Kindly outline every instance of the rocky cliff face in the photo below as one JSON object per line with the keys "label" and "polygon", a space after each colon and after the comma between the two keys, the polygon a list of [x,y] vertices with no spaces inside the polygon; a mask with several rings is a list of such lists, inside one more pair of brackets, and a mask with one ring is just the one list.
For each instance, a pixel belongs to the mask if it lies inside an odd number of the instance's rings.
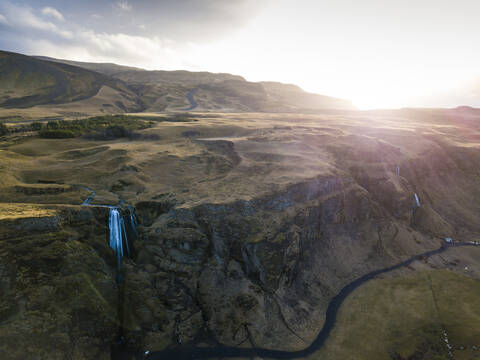
{"label": "rocky cliff face", "polygon": [[0,220],[1,233],[0,238],[0,356],[4,359],[110,359],[110,346],[118,336],[119,323],[117,286],[115,282],[115,265],[113,255],[106,242],[106,212],[102,209],[80,209],[73,207],[51,207],[46,214],[39,216],[27,214],[20,218]]}
{"label": "rocky cliff face", "polygon": [[[115,255],[108,246],[107,209],[93,207],[17,204],[11,199],[12,209],[0,208],[0,359],[106,359],[129,348],[133,354],[193,343],[214,346],[219,344],[289,350],[301,349],[310,344],[323,324],[327,303],[344,285],[370,271],[392,265],[415,254],[440,247],[446,237],[468,241],[480,235],[480,203],[478,134],[476,123],[459,126],[452,136],[447,120],[439,116],[434,127],[430,118],[407,122],[378,120],[367,127],[363,118],[338,119],[337,115],[282,120],[276,115],[261,122],[227,114],[221,120],[204,118],[189,124],[162,124],[148,131],[160,134],[161,141],[101,144],[103,152],[90,151],[91,141],[16,143],[0,154],[0,165],[12,173],[2,190],[2,199],[7,199],[12,188],[20,202],[30,197],[49,205],[64,199],[86,198],[88,192],[76,193],[78,179],[99,192],[95,201],[116,202],[118,195],[134,207],[140,223],[132,257],[122,262],[122,283],[117,283]],[[74,160],[65,157],[65,150],[88,148]],[[31,155],[35,144],[46,147],[45,155]],[[42,186],[34,184],[46,178],[61,185]],[[121,187],[111,187],[128,176],[129,183]],[[420,207],[416,204],[414,193],[419,197]],[[56,154],[61,144],[63,153]]]}
{"label": "rocky cliff face", "polygon": [[393,264],[411,255],[440,246],[442,235],[454,233],[453,226],[440,217],[426,199],[422,208],[415,208],[411,182],[399,175],[395,184],[357,175],[359,169],[352,169],[352,177],[320,177],[292,186],[284,192],[263,198],[220,205],[207,204],[189,209],[180,209],[160,203],[149,203],[150,210],[158,217],[143,226],[143,238],[136,243],[138,255],[127,269],[125,307],[128,313],[124,325],[126,336],[133,344],[152,351],[191,341],[211,341],[233,346],[240,345],[289,350],[305,348],[313,340],[321,327],[328,302],[345,284],[372,270]]}
{"label": "rocky cliff face", "polygon": [[[325,145],[339,172],[332,175],[319,176],[290,185],[283,190],[247,201],[239,201],[223,204],[207,204],[186,208],[159,201],[149,204],[150,214],[142,229],[143,237],[137,243],[138,255],[127,271],[125,307],[131,312],[124,328],[132,343],[153,350],[191,341],[218,342],[228,345],[253,346],[284,350],[300,349],[311,343],[322,326],[327,303],[344,285],[370,271],[394,264],[414,254],[439,247],[447,236],[468,240],[480,232],[479,221],[471,216],[480,210],[476,201],[467,201],[466,196],[476,199],[480,196],[477,184],[480,155],[477,151],[427,137],[423,148],[412,154],[389,142],[353,136]],[[421,207],[416,206],[414,192],[421,198]]]}

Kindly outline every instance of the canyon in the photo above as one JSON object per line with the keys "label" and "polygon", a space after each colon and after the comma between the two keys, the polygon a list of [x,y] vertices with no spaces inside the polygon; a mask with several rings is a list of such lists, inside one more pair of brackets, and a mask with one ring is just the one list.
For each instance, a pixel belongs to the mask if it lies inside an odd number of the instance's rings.
{"label": "canyon", "polygon": [[[11,134],[0,139],[0,351],[2,359],[113,359],[160,358],[163,350],[177,355],[192,348],[243,348],[246,359],[254,356],[247,349],[263,349],[282,352],[300,352],[310,346],[324,326],[328,304],[344,287],[370,273],[397,265],[415,256],[445,247],[447,237],[455,244],[479,240],[480,111],[468,107],[448,110],[407,109],[382,111],[324,110],[314,114],[290,113],[214,113],[196,112],[168,121],[160,114],[150,127],[139,130],[140,137],[112,139],[41,139],[34,133]],[[336,325],[322,347],[304,357],[310,359],[409,359],[448,358],[443,332],[447,332],[457,359],[474,357],[480,332],[480,276],[479,249],[474,246],[454,246],[447,251],[417,257],[405,266],[385,273],[354,290],[339,306]],[[110,247],[112,206],[124,220],[129,255],[124,246],[122,258]],[[133,213],[139,225],[131,226]]]}

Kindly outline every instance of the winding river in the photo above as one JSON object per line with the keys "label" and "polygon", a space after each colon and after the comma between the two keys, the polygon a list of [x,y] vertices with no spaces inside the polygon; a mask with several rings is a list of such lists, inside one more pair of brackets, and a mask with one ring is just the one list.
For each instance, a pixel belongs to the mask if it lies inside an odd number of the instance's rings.
{"label": "winding river", "polygon": [[261,348],[240,348],[223,346],[215,347],[195,347],[183,346],[150,353],[146,358],[150,360],[159,360],[176,359],[174,360],[221,358],[257,357],[277,359],[293,359],[302,358],[312,354],[320,349],[328,338],[335,325],[337,314],[344,300],[358,287],[381,274],[390,272],[409,265],[420,258],[427,258],[437,254],[442,253],[453,247],[480,246],[480,242],[457,242],[459,243],[446,244],[438,249],[425,252],[414,256],[398,264],[371,272],[355,280],[343,287],[339,293],[331,299],[327,308],[325,323],[315,339],[309,346],[304,349],[296,351],[287,351],[273,350]]}
{"label": "winding river", "polygon": [[195,109],[197,106],[198,108],[198,103],[195,101],[194,96],[197,90],[198,89],[194,89],[187,92],[186,97],[190,104],[190,107],[184,109],[184,111],[189,111]]}

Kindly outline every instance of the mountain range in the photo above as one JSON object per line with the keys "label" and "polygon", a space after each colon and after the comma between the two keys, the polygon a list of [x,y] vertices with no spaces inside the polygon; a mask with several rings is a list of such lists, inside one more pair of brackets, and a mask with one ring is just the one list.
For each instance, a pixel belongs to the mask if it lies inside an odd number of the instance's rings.
{"label": "mountain range", "polygon": [[337,98],[305,92],[299,86],[274,82],[249,82],[240,76],[223,73],[176,71],[152,71],[109,63],[91,63],[57,59],[39,56],[29,56],[0,50],[0,115],[4,109],[17,109],[19,114],[32,114],[32,109],[36,110],[35,114],[71,116],[91,115],[106,113],[183,111],[188,110],[226,112],[309,112],[327,109],[337,109],[350,110],[355,109],[349,101]]}

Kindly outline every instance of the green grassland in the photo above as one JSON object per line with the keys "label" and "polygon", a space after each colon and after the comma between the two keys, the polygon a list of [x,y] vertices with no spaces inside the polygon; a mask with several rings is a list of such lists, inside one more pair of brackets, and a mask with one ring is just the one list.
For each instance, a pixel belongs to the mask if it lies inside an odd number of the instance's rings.
{"label": "green grassland", "polygon": [[0,122],[0,136],[5,136],[11,134],[38,132],[38,135],[43,138],[69,138],[82,136],[91,137],[102,134],[108,131],[112,132],[110,138],[125,137],[135,131],[150,128],[157,122],[165,121],[170,122],[191,121],[191,114],[176,114],[168,116],[149,115],[141,113],[137,115],[107,115],[97,116],[73,120],[53,119],[41,121],[18,121],[7,119],[2,120],[6,123]]}
{"label": "green grassland", "polygon": [[439,270],[410,273],[370,281],[355,291],[342,305],[335,328],[323,349],[308,359],[358,359],[381,360],[424,359],[449,360],[448,351],[442,331],[446,331],[455,360],[480,359],[480,281],[452,271]]}
{"label": "green grassland", "polygon": [[[45,138],[64,138],[100,134],[101,132],[110,131],[112,134],[112,138],[123,137],[135,130],[145,129],[152,126],[154,122],[150,120],[139,117],[120,115],[115,116],[101,116],[69,121],[50,121],[40,129],[39,136]],[[31,125],[35,126],[36,122]]]}
{"label": "green grassland", "polygon": [[[147,200],[161,192],[173,192],[183,201],[190,203],[235,201],[239,199],[246,200],[266,195],[290,185],[321,175],[328,175],[365,178],[363,185],[379,202],[392,196],[400,203],[410,196],[412,190],[401,177],[395,175],[396,166],[401,165],[401,174],[411,177],[414,184],[431,200],[431,211],[426,209],[422,220],[426,227],[438,226],[443,222],[433,215],[441,209],[461,224],[468,218],[469,226],[480,227],[479,221],[474,216],[479,207],[468,198],[478,193],[478,179],[474,169],[478,160],[474,148],[478,132],[471,123],[462,123],[462,115],[457,111],[455,128],[459,131],[452,133],[445,112],[437,111],[437,124],[432,124],[429,113],[398,112],[384,113],[326,114],[322,115],[213,113],[165,116],[155,116],[148,114],[136,114],[139,118],[131,123],[140,134],[157,136],[150,141],[134,142],[124,140],[100,142],[78,139],[71,141],[52,140],[48,141],[35,138],[17,139],[13,144],[7,137],[2,146],[5,155],[23,157],[41,172],[49,172],[49,164],[60,171],[55,176],[66,183],[72,180],[68,168],[84,164],[84,177],[92,177],[91,183],[96,183],[96,171],[109,173],[124,166],[135,166],[138,171],[124,173],[130,184],[124,187],[124,196]],[[83,154],[76,164],[64,163],[62,151],[75,151],[96,146],[108,146],[108,151]],[[77,124],[86,124],[81,131],[92,127],[91,122],[101,126],[128,124],[130,117],[110,117],[117,122],[107,125],[101,120],[82,120],[78,122],[60,122],[76,132]],[[109,189],[111,180],[122,175],[113,173],[96,185]],[[108,153],[125,155],[101,163],[99,157],[108,157]],[[425,178],[418,171],[436,174]],[[118,160],[113,168],[107,168],[114,159]],[[458,132],[464,133],[466,137],[458,138]],[[17,180],[25,176],[17,174]],[[379,184],[375,188],[368,183]],[[362,175],[362,168],[368,176]]]}

